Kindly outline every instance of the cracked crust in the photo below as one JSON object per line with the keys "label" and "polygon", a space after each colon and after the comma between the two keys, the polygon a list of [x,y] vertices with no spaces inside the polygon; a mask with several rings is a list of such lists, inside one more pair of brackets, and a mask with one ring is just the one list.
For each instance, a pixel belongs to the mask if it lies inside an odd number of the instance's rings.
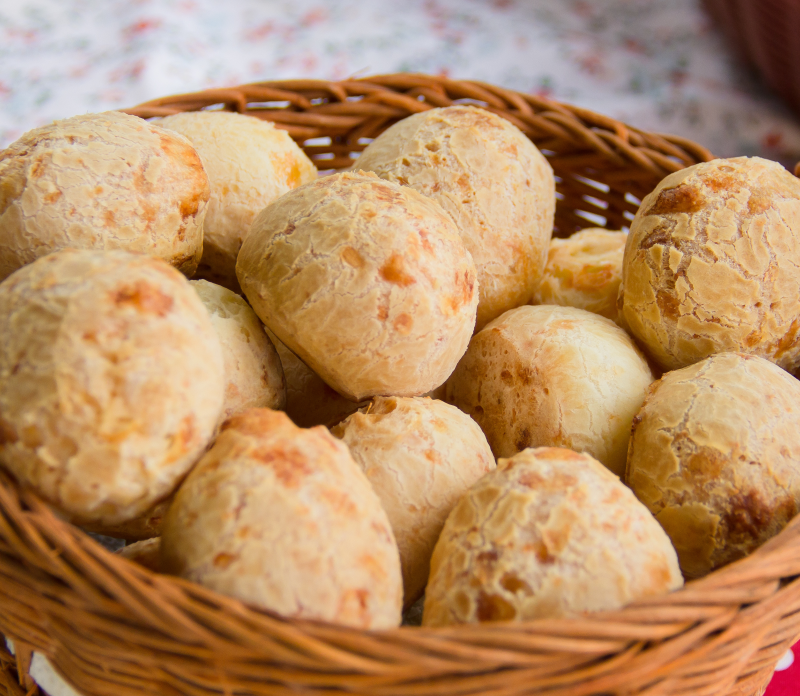
{"label": "cracked crust", "polygon": [[409,188],[381,180],[373,174],[360,172],[333,174],[289,192],[266,208],[256,219],[238,257],[237,272],[242,289],[259,317],[290,350],[340,394],[356,402],[377,395],[417,396],[443,384],[466,349],[473,330],[478,297],[475,266],[452,221],[438,204]]}
{"label": "cracked crust", "polygon": [[266,326],[265,331],[275,347],[280,358],[286,380],[286,399],[285,412],[297,426],[305,428],[321,425],[331,427],[361,408],[369,405],[369,400],[354,402],[342,396],[328,385],[280,341]]}
{"label": "cracked crust", "polygon": [[119,111],[77,116],[29,131],[0,154],[0,281],[19,268],[47,254],[64,248],[117,249],[139,252],[164,259],[189,277],[195,272],[203,250],[203,226],[210,185],[199,156],[185,137]]}
{"label": "cracked crust", "polygon": [[460,497],[480,478],[495,467],[495,461],[485,437],[475,422],[453,406],[427,398],[377,397],[369,406],[350,416],[331,431],[334,436],[342,439],[376,491],[387,514],[399,547],[404,587],[404,607],[408,607],[422,595],[429,575],[430,558],[447,516]]}
{"label": "cracked crust", "polygon": [[676,554],[667,535],[627,487],[592,457],[561,448],[528,449],[509,459],[499,459],[496,470],[483,477],[458,503],[448,518],[433,555],[423,617],[423,626],[439,626],[476,622],[512,620],[519,621],[570,616],[581,612],[618,609],[638,599],[662,595],[683,586]]}
{"label": "cracked crust", "polygon": [[447,400],[475,419],[482,429],[496,457],[508,457],[528,447],[557,446],[588,452],[620,476],[624,471],[628,439],[632,420],[643,402],[646,388],[654,379],[644,356],[627,334],[610,320],[580,309],[550,305],[520,307],[505,313],[474,336],[466,353],[447,383]]}
{"label": "cracked crust", "polygon": [[590,228],[577,233],[568,238],[551,240],[545,268],[538,288],[533,297],[532,304],[546,304],[576,307],[608,318],[618,323],[617,298],[622,275],[623,254],[627,236],[626,232],[610,231],[600,228]]}
{"label": "cracked crust", "polygon": [[630,329],[665,370],[681,368],[717,352],[740,351],[761,356],[792,372],[800,365],[800,236],[800,181],[776,163],[758,158],[740,157],[695,165],[668,176],[645,198],[631,225],[623,265],[623,281],[619,297],[620,312]]}
{"label": "cracked crust", "polygon": [[22,484],[30,486],[77,523],[91,522],[112,525],[134,519],[171,493],[205,449],[213,435],[223,405],[223,365],[220,344],[206,310],[186,279],[162,260],[121,251],[62,250],[27,265],[0,284],[0,461]]}
{"label": "cracked crust", "polygon": [[306,430],[297,428],[284,413],[253,408],[226,421],[215,444],[183,483],[165,520],[162,539],[162,560],[164,569],[222,593],[288,617],[319,620],[365,629],[391,628],[401,624],[402,583],[397,546],[386,515],[375,492],[345,446],[322,426]]}
{"label": "cracked crust", "polygon": [[356,167],[374,172],[384,179],[408,186],[437,201],[453,218],[476,265],[480,292],[476,330],[508,310],[529,303],[540,279],[552,233],[555,207],[555,184],[552,168],[533,143],[515,126],[498,115],[472,106],[452,106],[430,110],[407,117],[384,132],[367,147],[357,160]]}
{"label": "cracked crust", "polygon": [[286,389],[283,371],[277,351],[267,335],[261,322],[245,300],[235,293],[219,285],[203,280],[189,281],[206,308],[219,338],[223,354],[225,377],[225,397],[222,420],[249,408],[264,407],[281,410],[286,404]]}
{"label": "cracked crust", "polygon": [[201,111],[176,114],[153,122],[159,126],[182,134],[192,143],[203,162],[210,184],[210,198],[203,228],[203,253],[196,275],[239,293],[239,286],[235,271],[236,260],[243,241],[256,215],[271,202],[290,190],[315,179],[318,175],[315,166],[285,131],[275,128],[272,123],[238,113],[218,111]]}
{"label": "cracked crust", "polygon": [[688,577],[699,577],[746,555],[780,531],[800,509],[800,445],[796,436],[800,429],[800,383],[790,375],[765,359],[743,354],[727,353],[714,355],[689,367],[669,373],[651,386],[644,404],[635,420],[629,449],[626,482],[663,525],[678,550],[683,572]]}

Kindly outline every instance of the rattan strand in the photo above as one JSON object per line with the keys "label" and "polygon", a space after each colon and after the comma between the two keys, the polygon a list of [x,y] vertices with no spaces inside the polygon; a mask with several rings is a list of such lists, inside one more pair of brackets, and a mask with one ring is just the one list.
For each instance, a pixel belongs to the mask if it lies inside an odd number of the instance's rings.
{"label": "rattan strand", "polygon": [[[0,630],[17,642],[17,659],[0,647],[0,695],[17,696],[36,693],[27,671],[31,650],[41,651],[86,696],[329,695],[343,693],[377,696],[520,696],[527,693],[555,696],[645,695],[650,696],[754,696],[762,693],[781,654],[800,636],[800,518],[749,558],[729,566],[670,595],[611,612],[573,619],[454,627],[443,629],[406,628],[372,634],[307,622],[283,620],[179,579],[157,575],[108,552],[84,533],[57,518],[33,493],[20,490],[10,478],[0,473]],[[299,80],[261,83],[157,99],[126,111],[145,118],[204,108],[227,108],[270,120],[296,138],[321,170],[350,167],[367,142],[402,117],[430,108],[465,102],[482,106],[514,122],[546,153],[558,177],[557,235],[566,236],[586,226],[626,227],[640,200],[668,173],[712,157],[706,149],[680,137],[648,133],[586,110],[486,84],[404,73],[338,82]]]}

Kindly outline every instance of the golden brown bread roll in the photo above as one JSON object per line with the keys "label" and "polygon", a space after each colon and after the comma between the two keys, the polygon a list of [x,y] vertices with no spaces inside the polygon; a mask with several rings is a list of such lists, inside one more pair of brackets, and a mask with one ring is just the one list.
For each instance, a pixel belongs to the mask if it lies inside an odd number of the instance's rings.
{"label": "golden brown bread roll", "polygon": [[696,578],[747,554],[780,531],[800,509],[800,382],[765,359],[742,354],[719,353],[687,368],[671,372],[650,387],[645,403],[634,421],[625,481],[662,524],[676,546],[684,575]]}
{"label": "golden brown bread roll", "polygon": [[162,258],[188,276],[193,275],[201,256],[203,244],[203,221],[209,196],[208,179],[196,151],[185,137],[119,111],[77,116],[29,131],[0,154],[0,280],[41,256],[63,248],[124,249]]}
{"label": "golden brown bread roll", "polygon": [[215,430],[223,405],[223,366],[220,344],[207,312],[186,279],[162,260],[121,251],[62,250],[42,258],[17,271],[0,285],[0,462],[24,485],[30,486],[77,523],[118,524],[135,518],[171,493],[205,449]]}
{"label": "golden brown bread roll", "polygon": [[520,307],[499,317],[474,336],[466,353],[447,383],[447,400],[475,419],[486,435],[496,457],[508,457],[530,446],[561,446],[591,454],[619,476],[624,472],[631,422],[643,402],[646,387],[652,382],[653,376],[645,358],[628,335],[610,320],[580,309],[550,305]]}
{"label": "golden brown bread roll", "polygon": [[362,172],[329,175],[285,194],[258,215],[237,259],[237,273],[242,289],[259,317],[292,352],[342,395],[355,401],[376,395],[418,396],[444,383],[465,350],[474,326],[478,296],[473,262],[453,222],[437,203],[410,189]]}
{"label": "golden brown bread roll", "polygon": [[376,491],[386,512],[399,547],[404,589],[404,607],[409,607],[423,592],[428,578],[431,554],[449,512],[461,496],[482,476],[495,467],[495,460],[484,435],[473,420],[453,406],[427,398],[376,397],[367,407],[352,415],[330,431],[344,442]]}
{"label": "golden brown bread roll", "polygon": [[581,612],[617,609],[637,599],[662,595],[683,585],[674,548],[663,530],[627,487],[592,457],[559,448],[528,449],[509,459],[499,459],[497,469],[483,477],[458,503],[448,518],[433,554],[422,625],[441,626],[461,623],[506,620],[520,621],[567,616]]}
{"label": "golden brown bread roll", "polygon": [[253,408],[226,421],[216,442],[182,485],[165,519],[162,537],[163,570],[190,579],[212,589],[288,617],[321,620],[364,629],[390,628],[401,623],[402,583],[397,546],[387,518],[374,491],[345,446],[322,427],[306,430],[295,427],[284,413]]}
{"label": "golden brown bread roll", "polygon": [[437,201],[454,219],[477,268],[480,296],[476,326],[477,330],[506,311],[529,302],[541,276],[553,227],[555,204],[555,186],[552,168],[536,147],[518,128],[502,117],[475,107],[459,105],[425,111],[406,118],[391,127],[370,143],[355,163],[357,168],[374,172],[382,178],[411,187]]}
{"label": "golden brown bread roll", "polygon": [[200,111],[176,114],[155,121],[156,125],[182,134],[192,143],[203,162],[210,184],[210,197],[204,225],[203,255],[197,270],[197,276],[238,292],[239,287],[235,272],[236,259],[244,237],[248,232],[256,214],[272,201],[288,191],[317,178],[317,169],[286,131],[274,127],[272,123],[241,114],[223,111]]}
{"label": "golden brown bread roll", "polygon": [[698,164],[669,175],[644,199],[631,225],[624,257],[622,286],[619,294],[620,313],[633,334],[665,370],[681,368],[716,352],[738,351],[759,355],[791,371],[800,364],[800,253],[800,182],[777,163],[757,158],[741,157]]}
{"label": "golden brown bread roll", "polygon": [[264,407],[280,410],[286,405],[285,381],[280,359],[261,322],[245,300],[231,290],[204,280],[189,281],[206,308],[219,338],[222,349],[226,384],[222,420],[249,408]]}
{"label": "golden brown bread roll", "polygon": [[551,240],[546,264],[541,281],[533,297],[532,304],[550,304],[580,308],[606,317],[617,322],[617,297],[621,280],[624,248],[627,236],[625,232],[607,230],[599,228],[588,228],[563,239],[555,238]]}

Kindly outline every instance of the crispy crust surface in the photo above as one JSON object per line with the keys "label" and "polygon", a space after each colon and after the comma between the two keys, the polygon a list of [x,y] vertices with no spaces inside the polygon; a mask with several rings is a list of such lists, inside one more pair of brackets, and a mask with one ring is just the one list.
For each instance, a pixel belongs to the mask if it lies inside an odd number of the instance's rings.
{"label": "crispy crust surface", "polygon": [[22,484],[30,486],[77,523],[90,522],[113,525],[133,519],[169,495],[202,454],[213,435],[223,404],[223,367],[220,343],[205,309],[186,279],[162,260],[121,251],[62,250],[27,265],[0,284],[0,461]]}
{"label": "crispy crust surface", "polygon": [[466,353],[447,383],[447,400],[475,419],[484,432],[496,457],[508,457],[528,447],[557,446],[588,452],[620,476],[624,471],[631,422],[643,402],[646,388],[654,379],[643,355],[628,335],[610,320],[580,309],[550,305],[520,307],[499,317],[474,336]]}
{"label": "crispy crust surface", "polygon": [[662,528],[626,486],[592,457],[561,448],[528,449],[509,459],[499,459],[497,469],[482,478],[458,503],[448,518],[433,555],[422,625],[441,626],[461,623],[506,620],[518,621],[567,616],[581,612],[617,609],[637,599],[656,596],[678,588],[683,584],[674,548]]}
{"label": "crispy crust surface", "polygon": [[332,434],[344,442],[376,491],[387,514],[399,547],[404,585],[404,606],[409,607],[423,592],[428,579],[431,554],[449,512],[461,496],[482,476],[495,467],[495,460],[484,435],[473,420],[453,406],[428,398],[377,397],[371,403],[332,429]]}
{"label": "crispy crust surface", "polygon": [[237,272],[242,289],[259,317],[292,352],[342,395],[354,401],[377,395],[419,396],[444,383],[466,349],[474,324],[478,297],[475,267],[452,221],[438,204],[409,188],[378,179],[375,175],[359,172],[333,174],[289,192],[262,211],[256,219],[238,257]]}
{"label": "crispy crust surface", "polygon": [[741,157],[698,164],[669,175],[644,199],[631,225],[625,250],[619,302],[622,319],[665,371],[689,365],[717,352],[740,351],[764,357],[793,372],[800,364],[800,234],[800,181],[777,163],[758,158]]}
{"label": "crispy crust surface", "polygon": [[252,409],[227,420],[216,442],[180,488],[165,520],[162,537],[162,559],[164,569],[228,595],[289,617],[323,620],[364,629],[390,628],[401,623],[402,581],[397,546],[387,518],[374,491],[345,446],[322,426],[306,430],[295,427],[284,413],[263,409]]}
{"label": "crispy crust surface", "polygon": [[429,110],[407,117],[385,131],[368,146],[357,160],[357,168],[374,172],[384,179],[408,186],[437,201],[453,218],[476,264],[480,293],[476,330],[506,311],[529,302],[542,274],[552,232],[555,207],[555,184],[552,168],[536,147],[517,127],[496,114],[471,106],[452,106]]}
{"label": "crispy crust surface", "polygon": [[0,154],[0,279],[40,257],[63,248],[102,249],[124,249],[162,258],[189,277],[195,272],[203,250],[203,226],[209,194],[209,181],[199,156],[185,137],[119,111],[77,116],[29,131]]}
{"label": "crispy crust surface", "polygon": [[317,178],[317,170],[311,161],[286,132],[275,127],[272,123],[242,114],[220,111],[201,111],[176,114],[153,122],[160,127],[180,133],[192,143],[203,162],[210,184],[210,196],[204,225],[203,254],[196,275],[239,293],[239,287],[235,272],[236,257],[256,215],[268,204],[288,191]]}
{"label": "crispy crust surface", "polygon": [[265,407],[280,410],[284,408],[286,401],[286,391],[283,370],[276,349],[265,332],[262,323],[244,299],[226,288],[204,280],[189,281],[208,311],[222,347],[226,385],[222,419],[225,419],[248,408]]}
{"label": "crispy crust surface", "polygon": [[688,577],[698,577],[746,555],[780,531],[800,508],[800,444],[796,435],[800,432],[800,382],[765,359],[743,354],[719,353],[687,368],[671,372],[650,387],[645,403],[635,420],[628,454],[626,482],[666,529],[678,551],[683,572]]}
{"label": "crispy crust surface", "polygon": [[625,232],[618,232],[597,228],[588,228],[565,239],[555,238],[551,240],[546,265],[538,288],[534,295],[532,304],[550,304],[580,308],[606,317],[616,322],[618,317],[617,300],[622,274],[623,253],[627,236]]}

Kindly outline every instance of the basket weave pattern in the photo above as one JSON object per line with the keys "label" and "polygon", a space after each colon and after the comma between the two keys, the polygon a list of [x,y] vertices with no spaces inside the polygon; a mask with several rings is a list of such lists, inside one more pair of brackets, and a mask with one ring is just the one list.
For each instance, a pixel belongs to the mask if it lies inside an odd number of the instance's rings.
{"label": "basket weave pattern", "polygon": [[[0,472],[0,631],[16,641],[16,658],[0,648],[0,695],[21,696],[37,692],[26,673],[31,650],[41,651],[85,696],[200,696],[356,694],[375,696],[513,696],[532,693],[559,696],[643,695],[750,696],[761,694],[783,652],[800,636],[800,517],[755,554],[665,597],[637,603],[622,610],[578,618],[432,629],[406,628],[370,633],[315,623],[285,620],[179,579],[155,574],[103,549],[83,532],[56,517],[42,501]],[[477,103],[515,122],[547,155],[558,178],[557,234],[566,236],[603,218],[610,229],[626,225],[641,198],[668,173],[712,156],[705,149],[680,138],[646,133],[585,110],[483,84],[417,75],[389,75],[334,83],[308,80],[264,83],[160,99],[127,111],[146,118],[219,105],[275,122],[301,143],[320,169],[347,168],[368,140],[408,114],[453,103]]]}

